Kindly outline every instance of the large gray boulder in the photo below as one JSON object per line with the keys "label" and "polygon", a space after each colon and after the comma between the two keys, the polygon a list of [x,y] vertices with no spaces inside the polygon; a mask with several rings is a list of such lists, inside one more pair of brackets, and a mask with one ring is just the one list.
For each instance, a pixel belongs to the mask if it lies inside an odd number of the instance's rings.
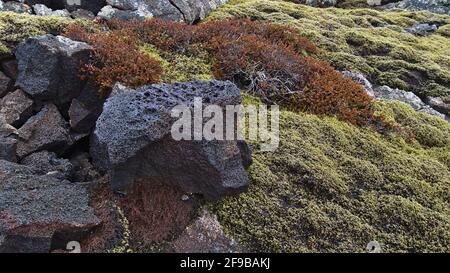
{"label": "large gray boulder", "polygon": [[59,154],[63,153],[73,142],[73,141],[69,133],[69,127],[67,123],[61,115],[56,106],[52,104],[49,104],[44,106],[42,110],[34,116],[32,117],[18,130],[19,134],[19,141],[17,149],[17,155],[21,158],[35,152],[43,150],[47,150],[55,152]]}
{"label": "large gray boulder", "polygon": [[72,99],[78,96],[86,83],[80,79],[80,66],[87,62],[92,51],[92,47],[85,43],[74,41],[62,36],[44,35],[27,39],[17,47],[16,54],[18,62],[18,75],[16,85],[35,99],[43,101],[50,101],[60,106],[70,103]]}
{"label": "large gray boulder", "polygon": [[195,82],[154,85],[143,87],[131,92],[123,92],[111,97],[106,101],[103,111],[96,124],[96,128],[91,138],[91,152],[96,166],[111,173],[111,184],[114,190],[125,190],[133,183],[136,178],[147,178],[156,183],[167,183],[179,187],[186,192],[203,194],[207,199],[216,199],[224,195],[233,194],[245,190],[248,184],[248,177],[243,165],[243,159],[248,162],[248,155],[241,154],[250,150],[239,148],[243,145],[238,145],[236,141],[208,141],[204,139],[200,141],[193,141],[187,140],[177,141],[172,138],[171,128],[176,119],[171,117],[171,111],[174,106],[182,104],[188,106],[192,110],[195,96],[203,98],[204,105],[209,104],[220,105],[224,110],[225,105],[238,105],[241,101],[240,90],[230,82],[212,81],[208,82],[200,81]]}
{"label": "large gray boulder", "polygon": [[93,209],[89,205],[88,191],[81,185],[57,177],[52,174],[38,175],[32,168],[2,160],[0,160],[0,252],[49,252],[54,249],[65,249],[66,244],[70,241],[78,241],[91,230],[100,224],[100,220],[96,216]]}

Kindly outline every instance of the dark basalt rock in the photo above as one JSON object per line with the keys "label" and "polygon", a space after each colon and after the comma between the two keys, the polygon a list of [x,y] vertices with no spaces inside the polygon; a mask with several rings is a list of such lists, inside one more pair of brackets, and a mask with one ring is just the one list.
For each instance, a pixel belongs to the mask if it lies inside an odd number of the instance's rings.
{"label": "dark basalt rock", "polygon": [[204,105],[211,104],[222,106],[241,104],[240,90],[230,82],[212,81],[208,82],[198,81],[185,83],[165,84],[142,87],[133,92],[121,93],[109,98],[105,103],[103,112],[98,120],[91,141],[91,152],[95,165],[104,170],[110,170],[112,187],[117,190],[126,189],[137,178],[149,178],[156,183],[168,183],[179,187],[186,192],[203,194],[207,199],[216,199],[224,195],[234,194],[245,190],[248,184],[248,178],[243,166],[243,162],[249,163],[249,154],[243,154],[250,150],[240,149],[236,141],[203,140],[195,141],[186,140],[178,141],[174,140],[170,134],[172,125],[176,119],[171,117],[171,111],[174,106],[181,104],[188,106],[193,110],[194,97],[202,97]]}
{"label": "dark basalt rock", "polygon": [[19,141],[17,149],[17,155],[22,158],[32,153],[43,150],[49,150],[60,154],[66,150],[73,142],[69,133],[69,127],[67,123],[61,115],[55,105],[48,104],[37,114],[29,119],[18,131],[19,133]]}
{"label": "dark basalt rock", "polygon": [[6,122],[4,116],[0,113],[0,160],[5,160],[13,162],[17,161],[16,153],[17,149],[17,142],[18,134],[17,130]]}
{"label": "dark basalt rock", "polygon": [[16,54],[18,62],[18,75],[16,84],[25,92],[32,96],[35,100],[50,101],[59,106],[69,104],[71,100],[79,95],[86,83],[80,79],[80,67],[82,63],[86,63],[92,51],[92,47],[85,43],[73,41],[62,36],[45,35],[27,39],[17,47]]}
{"label": "dark basalt rock", "polygon": [[37,4],[43,4],[50,8],[54,10],[66,9],[70,11],[74,11],[78,9],[84,9],[92,12],[96,14],[102,7],[106,5],[106,0],[76,0],[78,1],[72,0],[25,0],[25,2],[31,6]]}
{"label": "dark basalt rock", "polygon": [[51,152],[45,151],[34,153],[28,156],[21,160],[21,164],[29,166],[35,170],[36,174],[43,175],[50,173],[57,173],[61,174],[61,177],[68,179],[70,178],[73,170],[73,166],[70,161],[66,159],[58,158],[56,154]]}
{"label": "dark basalt rock", "polygon": [[0,159],[0,252],[49,252],[53,249],[63,247],[68,241],[79,240],[89,231],[100,224],[100,220],[95,216],[93,210],[88,204],[89,200],[87,190],[79,184],[64,180],[52,175],[37,175],[32,168],[5,161]]}
{"label": "dark basalt rock", "polygon": [[8,77],[3,73],[0,70],[0,98],[4,97],[9,91],[11,91],[13,84],[13,83],[12,79]]}
{"label": "dark basalt rock", "polygon": [[33,101],[27,97],[25,93],[19,89],[9,94],[0,99],[0,114],[3,114],[7,123],[12,125],[17,128],[23,124],[33,113]]}

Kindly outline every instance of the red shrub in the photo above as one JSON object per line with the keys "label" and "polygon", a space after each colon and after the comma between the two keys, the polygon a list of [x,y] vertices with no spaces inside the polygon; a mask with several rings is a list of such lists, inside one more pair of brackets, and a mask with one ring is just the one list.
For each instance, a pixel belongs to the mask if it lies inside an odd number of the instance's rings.
{"label": "red shrub", "polygon": [[[310,57],[318,50],[307,38],[300,36],[294,28],[285,26],[247,20],[232,20],[212,21],[193,26],[179,23],[154,19],[143,21],[126,22],[120,21],[109,21],[106,26],[110,29],[109,34],[96,34],[94,39],[81,38],[91,43],[97,48],[97,58],[103,63],[108,63],[112,66],[107,69],[93,65],[88,70],[104,85],[109,86],[114,80],[120,80],[133,86],[143,82],[156,80],[155,75],[159,76],[160,72],[154,60],[142,57],[137,59],[138,42],[153,45],[160,50],[194,56],[200,53],[207,53],[213,64],[213,73],[216,78],[230,80],[247,89],[251,94],[259,96],[268,102],[275,102],[297,110],[307,111],[312,113],[334,115],[343,120],[361,125],[370,123],[373,118],[372,101],[360,85],[345,77],[324,62],[320,62]],[[126,58],[111,56],[126,48]],[[129,65],[133,73],[122,73]],[[144,70],[142,66],[146,62],[150,64]],[[129,79],[130,74],[138,76]],[[110,46],[112,40],[116,46]],[[77,32],[70,34],[75,37]],[[143,73],[142,77],[138,73]]]}
{"label": "red shrub", "polygon": [[132,32],[123,31],[90,33],[75,25],[69,27],[65,35],[70,38],[86,42],[93,46],[94,50],[89,63],[84,66],[83,72],[88,76],[93,78],[100,88],[101,92],[104,92],[113,86],[116,82],[120,82],[130,87],[135,87],[160,81],[162,70],[160,63],[156,60],[147,55],[142,53],[139,49],[139,42],[136,35]]}

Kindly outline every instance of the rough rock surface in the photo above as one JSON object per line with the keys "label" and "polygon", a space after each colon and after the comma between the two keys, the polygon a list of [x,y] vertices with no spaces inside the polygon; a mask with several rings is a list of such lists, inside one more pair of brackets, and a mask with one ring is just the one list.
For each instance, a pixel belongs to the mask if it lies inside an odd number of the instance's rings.
{"label": "rough rock surface", "polygon": [[198,218],[184,230],[182,234],[168,247],[167,251],[178,253],[231,253],[242,252],[243,249],[232,237],[225,234],[218,220],[216,215],[207,210],[203,210]]}
{"label": "rough rock surface", "polygon": [[[147,16],[156,17],[176,21],[184,21],[188,23],[192,23],[205,18],[210,12],[227,2],[227,0],[174,0],[168,1],[156,0],[158,1],[150,0],[107,0],[109,6],[104,8],[101,16],[105,18],[109,17],[113,18],[122,17],[137,17],[141,18]],[[111,16],[105,16],[108,12]]]}
{"label": "rough rock surface", "polygon": [[21,125],[32,115],[33,111],[33,101],[27,97],[27,95],[21,90],[19,89],[15,91],[8,94],[1,99],[0,100],[0,114],[3,114],[7,123],[12,125],[17,128]]}
{"label": "rough rock surface", "polygon": [[100,220],[95,216],[93,210],[88,204],[89,200],[87,190],[78,184],[49,175],[36,175],[32,168],[5,161],[0,160],[0,252],[48,252],[53,249],[64,248],[68,241],[79,240],[90,230],[100,224]]}
{"label": "rough rock surface", "polygon": [[0,5],[0,10],[6,11],[10,11],[18,13],[25,13],[32,14],[32,9],[30,6],[23,3],[18,2],[14,1],[7,1],[1,4]]}
{"label": "rough rock surface", "polygon": [[449,115],[450,113],[450,103],[446,102],[441,98],[437,97],[428,97],[427,99],[427,103],[436,110],[444,114]]}
{"label": "rough rock surface", "polygon": [[88,153],[79,153],[70,158],[70,163],[73,167],[72,174],[72,180],[78,182],[85,182],[92,181],[101,177],[100,176],[99,174],[91,163],[90,161],[90,157]]}
{"label": "rough rock surface", "polygon": [[0,98],[2,98],[4,96],[11,90],[13,83],[12,79],[8,77],[3,73],[0,70]]}
{"label": "rough rock surface", "polygon": [[100,18],[108,20],[114,19],[125,20],[142,20],[146,18],[144,17],[148,17],[152,16],[152,14],[143,10],[121,10],[113,7],[109,5],[108,5],[104,7],[103,7],[97,16]]}
{"label": "rough rock surface", "polygon": [[350,78],[356,82],[362,85],[367,93],[372,97],[376,96],[375,95],[373,89],[373,87],[369,80],[362,74],[349,71],[342,71],[341,73],[346,76]]}
{"label": "rough rock surface", "polygon": [[16,51],[16,55],[18,62],[18,68],[19,72],[16,85],[36,99],[46,101],[51,101],[57,105],[63,105],[69,103],[73,98],[77,97],[84,86],[86,82],[81,81],[79,73],[81,64],[86,63],[92,50],[91,46],[85,43],[73,41],[62,36],[44,35],[28,39],[19,45]]}
{"label": "rough rock surface", "polygon": [[31,6],[37,4],[42,4],[54,10],[59,10],[66,9],[70,11],[74,11],[78,9],[85,9],[97,13],[102,7],[106,5],[105,0],[76,0],[78,1],[72,0],[25,0],[25,2]]}
{"label": "rough rock surface", "polygon": [[34,153],[28,156],[21,160],[21,164],[28,166],[34,169],[36,174],[43,175],[50,173],[58,173],[63,176],[60,176],[69,179],[72,173],[73,167],[69,160],[60,158],[58,158],[56,154],[51,152],[45,151]]}
{"label": "rough rock surface", "polygon": [[91,141],[91,153],[97,166],[105,170],[111,170],[111,182],[114,189],[125,189],[137,178],[150,178],[154,181],[176,185],[186,192],[203,194],[207,199],[215,199],[223,195],[237,193],[247,188],[248,178],[243,165],[243,157],[236,141],[193,141],[187,140],[175,141],[170,134],[172,125],[177,119],[171,117],[171,111],[173,107],[182,104],[188,106],[192,110],[195,97],[202,97],[205,104],[214,104],[223,107],[227,105],[237,105],[241,103],[240,90],[231,82],[209,81],[193,81],[195,82],[155,85],[139,88],[135,92],[121,93],[109,98],[106,102],[102,113],[98,120]]}
{"label": "rough rock surface", "polygon": [[374,86],[367,80],[365,76],[360,73],[357,73],[349,71],[344,71],[341,73],[348,77],[361,84],[364,88],[367,93],[372,97],[378,99],[383,99],[396,100],[401,101],[408,104],[413,107],[417,111],[424,112],[444,119],[448,119],[446,115],[441,112],[434,109],[435,107],[430,103],[427,104],[421,100],[418,96],[411,92],[409,92],[395,88],[391,88],[387,86]]}
{"label": "rough rock surface", "polygon": [[330,7],[334,6],[339,2],[336,0],[304,0],[299,2],[310,6],[317,7]]}
{"label": "rough rock surface", "polygon": [[394,89],[387,86],[380,86],[375,88],[374,89],[374,93],[376,98],[395,100],[401,101],[410,105],[417,111],[424,112],[444,119],[448,118],[445,115],[435,110],[431,107],[423,102],[420,98],[413,93],[402,90],[395,88]]}
{"label": "rough rock surface", "polygon": [[94,84],[87,83],[77,98],[73,99],[69,108],[68,113],[70,121],[70,125],[72,129],[76,132],[81,133],[90,133],[91,129],[95,126],[95,122],[100,115],[103,107],[104,99],[99,96]]}
{"label": "rough rock surface", "polygon": [[69,134],[69,127],[67,123],[61,115],[55,105],[51,104],[48,104],[37,114],[29,119],[18,131],[19,133],[19,141],[17,151],[17,155],[21,158],[32,153],[43,150],[53,151],[57,153],[61,153],[72,144],[72,140]]}
{"label": "rough rock surface", "polygon": [[405,29],[405,31],[406,31],[413,34],[421,36],[425,36],[430,34],[434,32],[438,29],[436,25],[434,24],[430,24],[432,25],[426,23],[422,24],[416,24],[410,27]]}
{"label": "rough rock surface", "polygon": [[2,70],[5,74],[8,77],[14,80],[17,80],[18,68],[16,59],[8,59],[6,60],[1,61],[0,65]]}
{"label": "rough rock surface", "polygon": [[398,2],[390,3],[381,7],[382,9],[389,10],[408,10],[412,11],[427,10],[432,12],[446,14],[450,14],[450,0],[404,0]]}
{"label": "rough rock surface", "polygon": [[17,130],[6,122],[4,116],[0,113],[0,159],[15,162],[17,161],[16,153],[17,147],[17,140],[18,134]]}
{"label": "rough rock surface", "polygon": [[53,10],[42,4],[37,4],[33,5],[34,14],[41,16],[57,16],[70,17],[71,15],[71,13],[67,10],[66,9],[58,10],[53,11]]}
{"label": "rough rock surface", "polygon": [[91,20],[95,19],[95,14],[92,12],[87,10],[81,9],[77,9],[71,13],[72,18],[77,19],[91,19]]}

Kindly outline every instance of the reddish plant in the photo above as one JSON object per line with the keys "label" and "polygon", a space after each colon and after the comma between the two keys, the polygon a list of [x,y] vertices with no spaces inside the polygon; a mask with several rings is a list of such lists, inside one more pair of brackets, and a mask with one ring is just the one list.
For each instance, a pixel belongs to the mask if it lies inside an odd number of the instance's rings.
{"label": "reddish plant", "polygon": [[[247,20],[233,20],[211,21],[192,26],[186,24],[155,19],[142,21],[109,21],[106,26],[110,31],[105,34],[94,34],[94,39],[86,39],[83,33],[71,32],[72,37],[78,36],[97,47],[97,59],[102,63],[109,62],[111,68],[98,67],[95,63],[88,68],[89,72],[95,75],[99,82],[108,87],[114,80],[120,80],[132,86],[153,81],[160,71],[154,60],[146,58],[138,59],[138,43],[151,44],[160,50],[194,56],[199,53],[207,53],[213,64],[213,73],[216,78],[232,81],[268,102],[275,102],[297,110],[307,111],[312,113],[334,115],[343,120],[360,125],[368,124],[374,119],[371,99],[360,85],[343,76],[326,63],[315,60],[311,56],[317,52],[317,48],[306,38],[299,35],[296,29],[286,26]],[[126,60],[121,57],[109,56],[125,49],[129,52],[123,55],[130,58]],[[128,65],[137,77],[127,78],[131,73],[121,74]],[[143,77],[137,75],[146,61],[148,66],[143,71]]]}
{"label": "reddish plant", "polygon": [[72,25],[68,29],[65,35],[73,39],[86,42],[93,46],[94,50],[89,63],[84,66],[83,71],[85,76],[92,77],[98,85],[102,93],[111,88],[116,82],[120,82],[130,87],[137,87],[142,85],[154,83],[159,81],[163,71],[159,61],[143,53],[139,49],[139,42],[135,34],[124,30],[113,32],[100,32],[90,33],[76,25]]}

